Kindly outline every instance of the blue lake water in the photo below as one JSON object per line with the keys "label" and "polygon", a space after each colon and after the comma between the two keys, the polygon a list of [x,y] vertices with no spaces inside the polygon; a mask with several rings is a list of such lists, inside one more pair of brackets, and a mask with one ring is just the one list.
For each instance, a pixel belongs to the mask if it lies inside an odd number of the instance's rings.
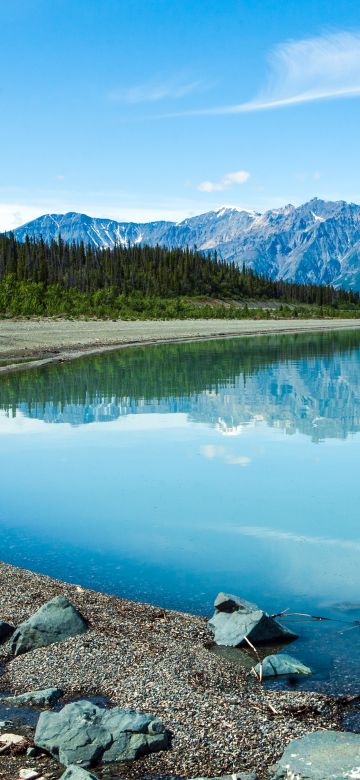
{"label": "blue lake water", "polygon": [[352,332],[261,337],[133,348],[0,377],[1,560],[89,587],[190,612],[208,614],[219,589],[237,593],[274,613],[284,609],[330,617],[329,623],[302,621],[296,626],[300,637],[290,651],[314,667],[315,676],[297,683],[302,687],[345,692],[360,688],[360,539],[359,515],[360,473],[360,333]]}

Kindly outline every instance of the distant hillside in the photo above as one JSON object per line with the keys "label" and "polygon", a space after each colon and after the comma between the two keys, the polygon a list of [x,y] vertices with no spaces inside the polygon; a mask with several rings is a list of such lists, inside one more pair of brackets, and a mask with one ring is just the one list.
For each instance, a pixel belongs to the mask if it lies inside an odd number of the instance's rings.
{"label": "distant hillside", "polygon": [[47,214],[14,230],[16,238],[23,242],[27,234],[31,237],[41,237],[48,241],[61,235],[65,242],[82,242],[97,247],[112,247],[116,245],[159,245],[176,248],[195,247],[201,250],[217,250],[220,258],[233,261],[240,266],[245,262],[247,266],[275,280],[281,279],[309,284],[330,284],[347,289],[360,290],[360,206],[342,201],[333,202],[314,199],[299,207],[288,205],[283,208],[268,211],[263,214],[232,207],[226,207],[184,220],[178,223],[162,221],[142,224],[121,222],[107,219],[99,219],[72,212],[63,215]]}

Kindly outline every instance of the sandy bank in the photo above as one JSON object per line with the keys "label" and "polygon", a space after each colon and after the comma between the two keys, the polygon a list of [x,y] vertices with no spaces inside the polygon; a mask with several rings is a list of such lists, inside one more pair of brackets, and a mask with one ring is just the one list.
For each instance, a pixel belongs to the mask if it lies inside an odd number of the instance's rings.
{"label": "sandy bank", "polygon": [[[249,769],[256,770],[265,779],[267,769],[281,754],[290,739],[319,728],[340,727],[340,704],[334,699],[320,694],[266,691],[253,677],[249,678],[246,668],[219,657],[209,650],[209,636],[205,618],[161,609],[145,604],[128,601],[61,582],[4,564],[0,564],[0,617],[14,623],[24,620],[46,601],[58,594],[65,594],[89,621],[90,629],[87,633],[52,646],[35,650],[12,660],[6,657],[6,644],[1,648],[0,661],[6,664],[0,687],[16,692],[55,686],[63,688],[66,696],[100,694],[108,697],[113,704],[152,712],[163,720],[174,736],[171,750],[154,754],[117,768],[116,777],[135,778],[215,776]],[[16,777],[14,764],[0,765],[5,780]],[[96,774],[102,778],[102,769],[96,768]]]}
{"label": "sandy bank", "polygon": [[253,336],[257,335],[352,329],[360,329],[360,320],[335,319],[313,320],[213,320],[134,321],[30,320],[0,320],[0,372],[33,367],[47,363],[73,359],[82,355],[131,345],[206,339],[236,336]]}

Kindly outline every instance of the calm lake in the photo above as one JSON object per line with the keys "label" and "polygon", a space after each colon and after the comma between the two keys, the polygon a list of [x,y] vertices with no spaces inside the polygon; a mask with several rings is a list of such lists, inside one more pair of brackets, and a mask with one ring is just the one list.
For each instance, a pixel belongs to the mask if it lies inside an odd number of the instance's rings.
{"label": "calm lake", "polygon": [[286,623],[301,636],[288,650],[314,668],[315,675],[298,683],[303,688],[343,692],[360,689],[360,543],[359,512],[360,478],[360,334],[349,331],[338,333],[274,336],[131,348],[36,370],[4,375],[0,380],[1,560],[86,586],[184,611],[208,614],[219,589],[237,593],[274,613],[285,609],[328,617],[333,620],[319,623],[292,617]]}

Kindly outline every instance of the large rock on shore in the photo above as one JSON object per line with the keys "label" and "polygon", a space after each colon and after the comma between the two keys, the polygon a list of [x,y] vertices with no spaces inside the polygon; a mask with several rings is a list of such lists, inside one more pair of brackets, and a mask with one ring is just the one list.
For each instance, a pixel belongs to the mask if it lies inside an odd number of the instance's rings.
{"label": "large rock on shore", "polygon": [[266,656],[263,660],[261,664],[259,662],[255,667],[255,671],[260,677],[260,671],[263,678],[277,676],[299,674],[308,675],[312,674],[311,669],[295,658],[290,655],[282,653]]}
{"label": "large rock on shore", "polygon": [[88,628],[86,621],[74,606],[63,596],[58,596],[45,604],[27,620],[19,625],[13,635],[10,642],[10,651],[16,656],[37,648],[59,642],[73,636],[86,632]]}
{"label": "large rock on shore", "polygon": [[61,776],[59,780],[99,780],[93,773],[91,773],[79,766],[71,765],[65,771]]}
{"label": "large rock on shore", "polygon": [[287,642],[295,640],[298,636],[271,617],[256,605],[231,594],[219,593],[214,603],[215,613],[209,621],[209,627],[213,631],[215,642],[219,645],[234,647],[246,644],[245,637],[249,639],[252,644]]}
{"label": "large rock on shore", "polygon": [[109,710],[101,709],[86,699],[66,705],[60,712],[45,712],[41,713],[36,729],[34,741],[36,746],[45,750],[55,757],[64,765],[78,764],[86,767],[99,763],[109,763],[135,759],[147,753],[168,748],[168,735],[162,722],[149,714],[117,707]]}
{"label": "large rock on shore", "polygon": [[41,707],[54,705],[63,695],[63,691],[58,688],[49,688],[44,690],[32,691],[22,694],[12,696],[0,697],[0,701],[7,705],[18,706],[36,706]]}
{"label": "large rock on shore", "polygon": [[293,740],[286,747],[282,757],[276,766],[276,770],[273,780],[280,780],[280,778],[297,778],[297,780],[340,780],[340,778],[351,778],[355,780],[360,777],[360,735],[348,732],[322,731],[308,734],[299,739]]}
{"label": "large rock on shore", "polygon": [[8,640],[13,633],[15,629],[12,625],[3,620],[0,620],[0,644],[2,644]]}

